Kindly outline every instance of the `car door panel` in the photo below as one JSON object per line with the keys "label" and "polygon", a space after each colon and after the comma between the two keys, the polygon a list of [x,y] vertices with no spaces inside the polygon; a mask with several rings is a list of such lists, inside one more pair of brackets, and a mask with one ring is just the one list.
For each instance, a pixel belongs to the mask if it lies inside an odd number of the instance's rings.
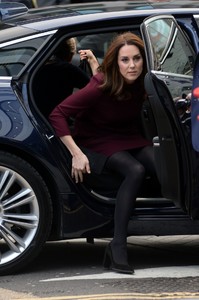
{"label": "car door panel", "polygon": [[[162,193],[164,197],[169,198],[175,201],[177,205],[181,198],[180,186],[178,180],[180,180],[180,164],[176,164],[179,158],[179,151],[177,147],[178,143],[179,143],[175,133],[175,130],[170,121],[169,114],[169,110],[165,107],[165,103],[164,99],[168,97],[168,92],[166,87],[162,81],[157,79],[152,73],[146,76],[145,80],[145,84],[148,95],[148,97],[152,107],[155,119],[158,125],[157,128],[157,137],[154,138],[154,149],[156,164],[156,168],[158,177],[161,184],[162,189]],[[160,101],[160,96],[161,98],[162,101]]]}
{"label": "car door panel", "polygon": [[195,156],[193,159],[193,150],[191,142],[191,129],[189,125],[183,123],[181,117],[176,109],[176,101],[184,97],[191,91],[193,79],[193,70],[195,58],[195,52],[173,17],[165,16],[154,16],[146,19],[141,26],[142,35],[145,43],[148,68],[148,73],[145,79],[145,86],[154,115],[157,128],[157,135],[154,139],[154,150],[156,162],[157,174],[161,185],[163,197],[172,199],[176,205],[181,207],[193,217],[197,219],[199,215],[198,204],[195,199],[196,186],[191,185],[191,179],[193,179]]}

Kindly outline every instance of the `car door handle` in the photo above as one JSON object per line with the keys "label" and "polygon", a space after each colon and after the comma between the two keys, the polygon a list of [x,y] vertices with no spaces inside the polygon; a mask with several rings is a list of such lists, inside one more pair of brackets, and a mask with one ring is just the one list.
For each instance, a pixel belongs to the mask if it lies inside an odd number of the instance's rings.
{"label": "car door handle", "polygon": [[160,139],[163,141],[170,142],[172,141],[172,138],[169,136],[164,136]]}

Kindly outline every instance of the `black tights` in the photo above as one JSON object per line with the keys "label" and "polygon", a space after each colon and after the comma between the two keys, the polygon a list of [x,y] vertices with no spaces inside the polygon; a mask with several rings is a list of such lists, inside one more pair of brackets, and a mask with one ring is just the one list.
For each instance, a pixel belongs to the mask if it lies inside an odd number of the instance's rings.
{"label": "black tights", "polygon": [[106,168],[123,176],[124,178],[116,196],[116,202],[114,220],[114,237],[111,243],[114,260],[122,264],[127,262],[126,242],[127,236],[127,232],[128,222],[135,206],[136,197],[143,183],[145,176],[146,172],[155,175],[155,168],[153,148],[149,146],[138,150],[117,152],[111,156],[108,160],[106,164]]}

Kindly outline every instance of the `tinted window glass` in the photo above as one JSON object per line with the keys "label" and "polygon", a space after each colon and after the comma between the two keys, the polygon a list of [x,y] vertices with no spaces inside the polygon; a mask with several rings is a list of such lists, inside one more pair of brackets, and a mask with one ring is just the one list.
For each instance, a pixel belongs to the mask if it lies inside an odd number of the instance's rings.
{"label": "tinted window glass", "polygon": [[194,15],[195,20],[197,24],[199,30],[199,15]]}
{"label": "tinted window glass", "polygon": [[172,18],[154,18],[153,20],[149,20],[147,27],[147,31],[153,54],[152,53],[153,58],[151,61],[153,70],[155,71],[156,76],[162,80],[166,84],[175,105],[177,113],[181,122],[185,125],[184,127],[188,135],[189,132],[190,124],[190,110],[191,112],[190,102],[193,74],[193,70],[195,58],[195,54],[190,43],[186,38],[186,37]]}
{"label": "tinted window glass", "polygon": [[17,43],[8,46],[2,47],[0,47],[0,76],[10,76],[17,75],[32,57],[37,50],[47,37],[46,35],[45,37],[41,37]]}
{"label": "tinted window glass", "polygon": [[84,36],[81,36],[77,37],[78,45],[78,50],[81,49],[91,49],[95,55],[98,59],[103,58],[106,52],[111,41],[116,34],[117,33],[110,32],[112,33],[101,33]]}
{"label": "tinted window glass", "polygon": [[171,19],[161,19],[153,21],[149,24],[148,28],[152,45],[154,48],[156,63],[156,68],[161,71],[166,72],[177,74],[186,75],[192,75],[193,71],[194,58],[194,54],[190,46],[186,41],[182,34],[174,24]]}

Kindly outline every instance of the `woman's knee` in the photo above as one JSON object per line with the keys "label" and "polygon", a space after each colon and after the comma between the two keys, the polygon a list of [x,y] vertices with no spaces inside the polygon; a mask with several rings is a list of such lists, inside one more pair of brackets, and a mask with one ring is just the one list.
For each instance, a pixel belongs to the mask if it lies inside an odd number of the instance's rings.
{"label": "woman's knee", "polygon": [[156,174],[155,164],[154,151],[153,147],[149,146],[147,146],[137,153],[135,157],[144,167],[147,173],[152,174],[150,175]]}
{"label": "woman's knee", "polygon": [[120,174],[125,177],[138,178],[143,178],[145,175],[145,167],[136,159],[129,153],[127,152],[119,152],[115,154],[108,160],[107,166],[110,170],[118,172]]}
{"label": "woman's knee", "polygon": [[135,164],[129,165],[128,170],[126,170],[128,175],[129,176],[133,178],[139,179],[143,179],[145,177],[145,173],[146,173],[145,169],[143,165],[139,163],[137,163]]}

